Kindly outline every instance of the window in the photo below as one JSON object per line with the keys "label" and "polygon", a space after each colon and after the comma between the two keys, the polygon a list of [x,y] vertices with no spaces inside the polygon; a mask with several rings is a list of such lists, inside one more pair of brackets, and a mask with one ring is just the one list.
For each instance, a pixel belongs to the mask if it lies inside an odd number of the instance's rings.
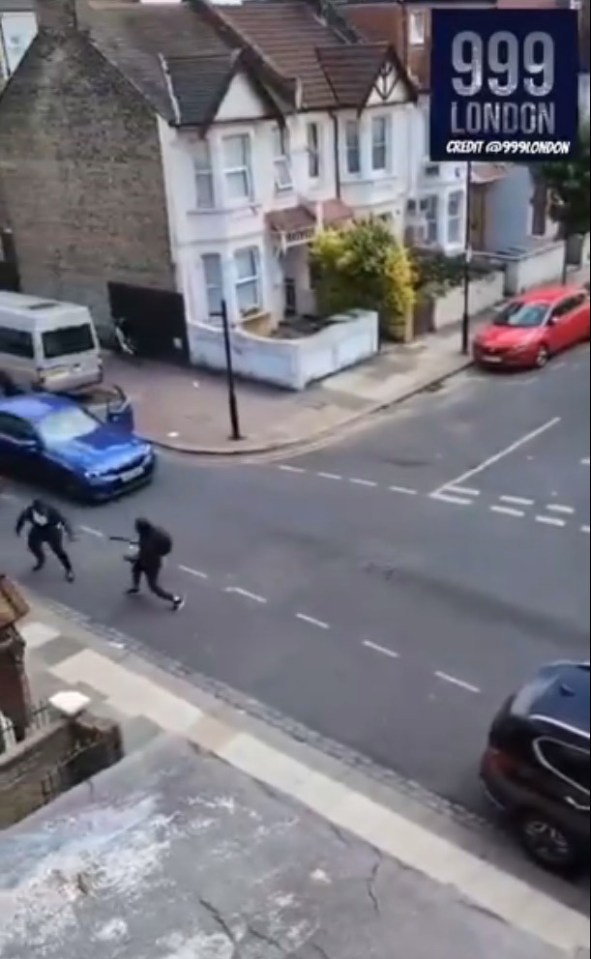
{"label": "window", "polygon": [[425,42],[425,13],[422,11],[410,11],[408,23],[409,41],[412,46],[422,46]]}
{"label": "window", "polygon": [[34,345],[32,335],[28,332],[16,330],[6,327],[0,327],[0,353],[27,359],[34,359]]}
{"label": "window", "polygon": [[42,438],[48,446],[64,443],[89,435],[96,431],[101,424],[81,408],[73,407],[72,408],[49,414],[41,420],[38,428]]}
{"label": "window", "polygon": [[422,205],[425,215],[426,227],[426,242],[430,244],[437,244],[439,237],[438,217],[439,209],[439,197],[435,195],[424,198]]}
{"label": "window", "polygon": [[286,127],[277,125],[273,130],[274,179],[276,192],[282,192],[291,190],[293,185],[292,180],[289,141],[289,132]]}
{"label": "window", "polygon": [[510,303],[496,314],[493,323],[496,326],[504,326],[513,328],[534,329],[543,325],[548,315],[548,306],[544,303],[525,303],[517,300]]}
{"label": "window", "polygon": [[461,242],[462,234],[462,221],[463,195],[462,191],[457,191],[449,194],[447,207],[448,217],[448,243],[453,244],[457,244]]}
{"label": "window", "polygon": [[200,140],[196,145],[194,161],[195,180],[196,184],[197,206],[198,209],[210,209],[215,206],[213,173],[211,163],[211,156],[209,144],[206,140]]}
{"label": "window", "polygon": [[61,356],[66,356],[94,350],[96,346],[92,330],[90,324],[82,324],[77,326],[60,328],[42,334],[43,352],[46,359],[55,359]]}
{"label": "window", "polygon": [[388,125],[386,117],[381,116],[372,118],[372,169],[375,171],[386,171],[388,166]]}
{"label": "window", "polygon": [[556,740],[548,739],[539,739],[536,744],[536,751],[541,761],[555,772],[564,780],[589,793],[590,787],[590,756],[588,751],[569,746]]}
{"label": "window", "polygon": [[320,133],[318,123],[312,122],[307,124],[307,142],[308,164],[308,177],[313,180],[320,178],[321,167],[320,144]]}
{"label": "window", "polygon": [[221,259],[220,254],[203,254],[202,261],[206,290],[208,317],[213,318],[220,318],[222,313],[223,289],[223,285]]}
{"label": "window", "polygon": [[30,424],[20,418],[7,414],[0,414],[0,435],[16,441],[24,441],[34,439],[36,434]]}
{"label": "window", "polygon": [[236,286],[236,294],[239,310],[242,315],[261,309],[260,257],[258,248],[254,247],[235,252]]}
{"label": "window", "polygon": [[226,136],[223,141],[224,157],[224,168],[228,198],[232,201],[251,199],[252,193],[251,144],[248,134]]}
{"label": "window", "polygon": [[353,174],[359,174],[361,169],[360,162],[360,148],[359,125],[356,120],[350,120],[346,122],[345,133],[346,155],[346,168],[348,173]]}

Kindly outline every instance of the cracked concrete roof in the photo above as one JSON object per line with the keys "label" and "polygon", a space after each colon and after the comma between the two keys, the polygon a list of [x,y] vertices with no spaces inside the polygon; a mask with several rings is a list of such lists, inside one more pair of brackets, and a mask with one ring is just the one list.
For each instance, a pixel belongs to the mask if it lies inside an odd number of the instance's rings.
{"label": "cracked concrete roof", "polygon": [[0,837],[0,956],[15,959],[186,959],[463,959],[560,959],[557,953],[465,903],[450,890],[390,860],[296,804],[175,738],[163,737],[97,779],[65,796]]}

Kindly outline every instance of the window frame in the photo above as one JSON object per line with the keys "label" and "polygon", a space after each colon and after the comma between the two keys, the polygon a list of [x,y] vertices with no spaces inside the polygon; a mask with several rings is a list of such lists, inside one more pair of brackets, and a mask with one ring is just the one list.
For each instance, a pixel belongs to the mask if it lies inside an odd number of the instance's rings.
{"label": "window frame", "polygon": [[[227,200],[232,204],[238,205],[243,202],[252,201],[254,197],[252,167],[252,139],[249,132],[226,134],[222,139],[222,154],[225,192]],[[228,166],[227,146],[230,140],[240,140],[245,147],[243,151],[243,163],[238,166]],[[229,186],[230,178],[243,177],[245,192],[238,196],[233,196]]]}
{"label": "window frame", "polygon": [[[438,194],[430,194],[422,198],[421,203],[421,212],[423,212],[426,225],[426,243],[436,245],[439,241],[440,198]],[[435,238],[430,240],[429,233],[430,224],[434,224],[435,228]],[[429,215],[433,212],[433,216]]]}
{"label": "window frame", "polygon": [[[207,311],[208,319],[216,319],[221,321],[222,317],[222,304],[224,300],[223,268],[221,254],[215,251],[210,253],[205,253],[201,255],[201,263],[206,296]],[[216,278],[220,282],[210,282],[212,278],[208,276],[207,264],[208,260],[210,262],[216,261],[217,265],[218,275]],[[211,291],[219,290],[219,309],[211,310]]]}
{"label": "window frame", "polygon": [[[380,174],[385,174],[389,172],[390,164],[390,128],[388,115],[383,114],[379,114],[371,118],[371,146],[372,172]],[[383,139],[376,142],[375,132],[377,124],[381,125],[383,133]],[[376,166],[376,150],[383,151],[383,166]]]}
{"label": "window frame", "polygon": [[322,170],[322,161],[321,138],[320,125],[318,121],[308,121],[306,129],[306,144],[308,163],[307,167],[308,173],[308,179],[312,181],[317,181],[321,178]]}
{"label": "window frame", "polygon": [[272,130],[274,174],[274,187],[276,193],[286,193],[293,190],[293,178],[291,164],[291,154],[289,128],[284,124],[275,124]]}
{"label": "window frame", "polygon": [[[211,145],[207,139],[203,138],[197,142],[197,148],[193,156],[193,172],[195,184],[196,206],[197,210],[208,210],[215,209],[216,203],[215,182],[213,170]],[[200,183],[204,183],[208,185],[205,191],[206,196],[203,203],[201,199]],[[200,151],[204,151],[202,157],[198,156]]]}
{"label": "window frame", "polygon": [[421,47],[425,45],[426,37],[426,18],[425,11],[421,10],[409,10],[408,29],[408,38],[410,46],[415,47]]}
{"label": "window frame", "polygon": [[[359,120],[355,119],[347,119],[345,122],[345,167],[346,171],[349,176],[359,176],[361,173],[361,129]],[[352,156],[356,157],[355,168],[352,168],[350,160]],[[354,131],[354,144],[352,144],[349,135],[351,131]]]}
{"label": "window frame", "polygon": [[[464,212],[464,208],[465,198],[462,189],[448,192],[446,206],[446,220],[447,240],[448,244],[460,245],[462,241],[462,216]],[[458,198],[458,213],[452,216],[450,209],[453,198]],[[457,238],[451,239],[451,223],[457,223]]]}
{"label": "window frame", "polygon": [[[34,334],[27,331],[14,329],[9,326],[0,326],[0,354],[22,360],[30,361],[31,360],[35,361],[36,357],[36,346]],[[6,343],[2,343],[2,336],[6,336],[6,341],[10,340],[10,337],[27,339],[28,345],[26,349],[5,349]]]}
{"label": "window frame", "polygon": [[[234,287],[238,311],[241,317],[247,317],[252,314],[259,312],[263,309],[263,285],[261,252],[258,246],[249,246],[236,249],[233,254],[234,270]],[[255,269],[254,273],[248,276],[239,277],[238,264],[238,258],[242,255],[252,255]],[[240,301],[240,290],[252,285],[255,292],[254,303],[246,308],[242,307]]]}
{"label": "window frame", "polygon": [[582,794],[589,798],[590,794],[590,790],[584,785],[576,780],[571,778],[567,773],[559,768],[555,761],[544,752],[543,746],[546,745],[557,747],[567,753],[569,752],[578,754],[582,757],[589,757],[589,750],[572,745],[564,742],[551,736],[538,736],[533,744],[534,753],[541,765],[562,781]]}
{"label": "window frame", "polygon": [[[2,411],[0,414],[0,437],[5,437],[10,441],[14,441],[15,443],[39,440],[39,435],[33,426],[21,417],[16,416],[10,413],[6,413]],[[6,432],[6,424],[3,430],[2,421],[7,421],[17,427],[21,427],[23,431],[20,437],[14,434]]]}

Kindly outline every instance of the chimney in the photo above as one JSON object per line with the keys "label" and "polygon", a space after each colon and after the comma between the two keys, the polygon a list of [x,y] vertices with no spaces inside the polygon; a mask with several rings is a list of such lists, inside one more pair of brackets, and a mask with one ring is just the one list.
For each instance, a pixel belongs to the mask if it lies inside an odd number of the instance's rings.
{"label": "chimney", "polygon": [[77,29],[77,0],[36,0],[35,9],[39,30],[47,32],[62,35]]}

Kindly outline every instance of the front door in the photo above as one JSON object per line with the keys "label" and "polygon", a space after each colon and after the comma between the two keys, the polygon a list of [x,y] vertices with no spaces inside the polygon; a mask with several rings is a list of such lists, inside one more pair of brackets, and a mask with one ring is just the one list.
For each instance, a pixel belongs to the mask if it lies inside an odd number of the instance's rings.
{"label": "front door", "polygon": [[471,249],[477,252],[485,249],[486,201],[486,187],[483,185],[470,184],[470,241]]}
{"label": "front door", "polygon": [[286,317],[295,316],[297,311],[296,291],[295,280],[291,278],[286,278],[284,282],[285,306],[285,313]]}

